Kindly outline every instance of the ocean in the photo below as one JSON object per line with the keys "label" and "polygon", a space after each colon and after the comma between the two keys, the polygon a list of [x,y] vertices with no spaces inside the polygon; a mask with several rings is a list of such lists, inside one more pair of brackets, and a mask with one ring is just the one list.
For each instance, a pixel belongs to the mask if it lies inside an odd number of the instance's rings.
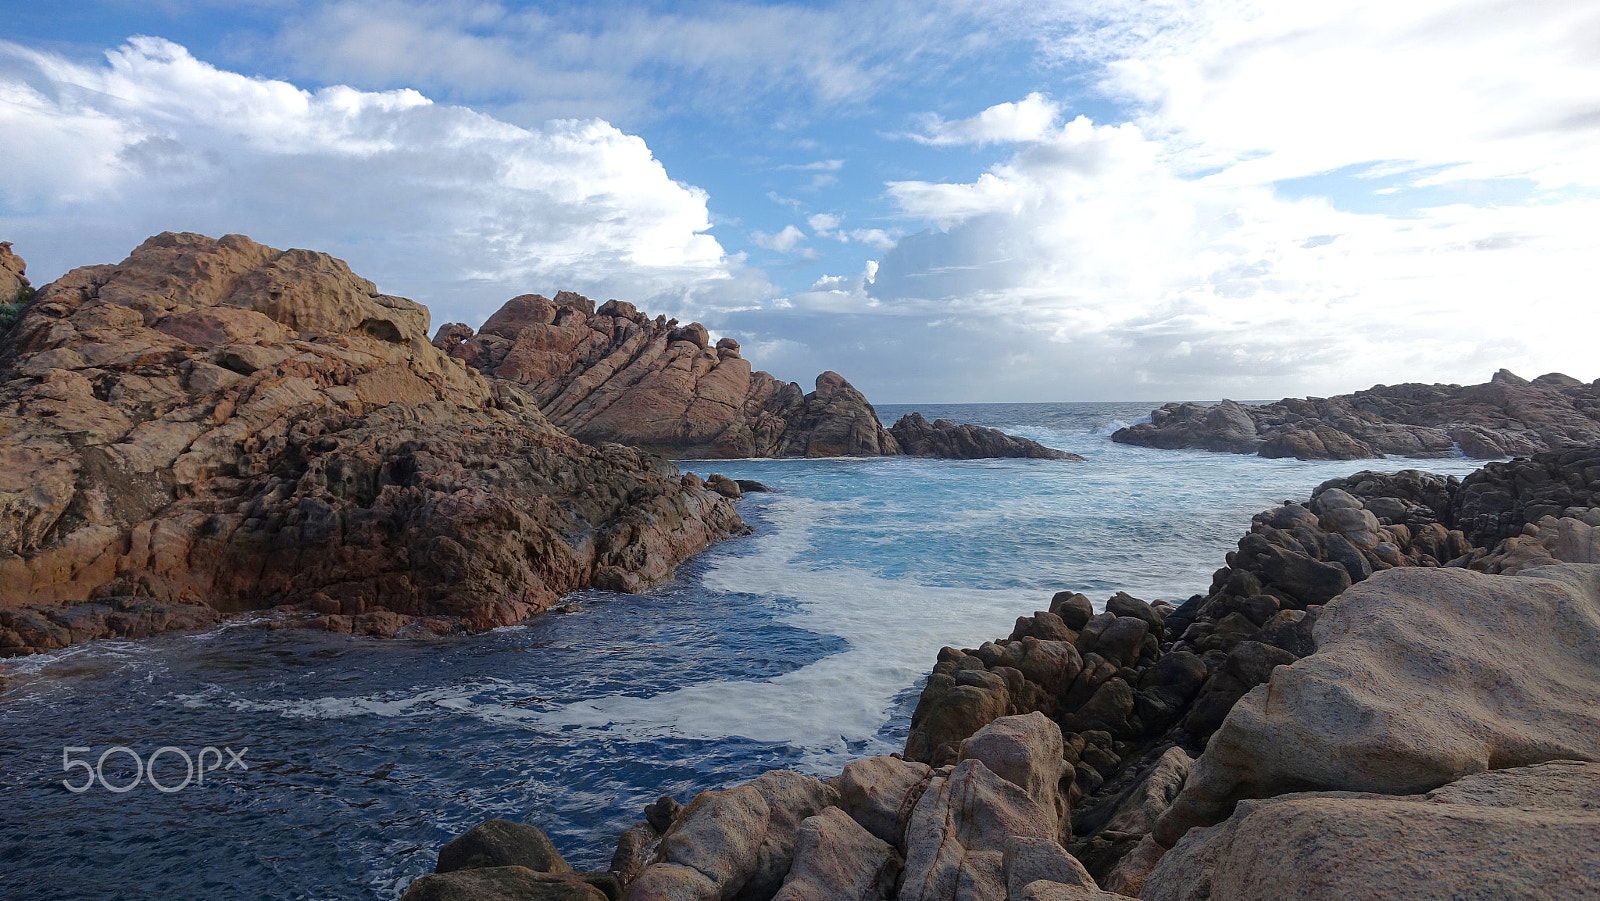
{"label": "ocean", "polygon": [[1464,459],[1313,462],[1130,447],[1110,442],[1110,432],[1147,414],[1155,403],[879,406],[885,424],[912,410],[1001,429],[1088,457],[1085,463],[1025,460],[945,461],[900,458],[683,462],[683,470],[762,481],[774,490],[739,502],[755,534],[721,543],[685,564],[671,583],[638,597],[585,591],[568,598],[575,610],[473,637],[385,640],[258,628],[247,622],[134,642],[104,641],[5,663],[0,721],[0,897],[36,899],[393,899],[433,866],[439,845],[486,818],[503,817],[539,825],[577,869],[605,869],[616,839],[661,792],[687,802],[697,791],[726,787],[776,767],[829,776],[850,759],[900,750],[922,680],[942,645],[971,646],[1009,633],[1015,617],[1045,608],[1055,591],[1078,589],[1100,604],[1116,590],[1177,603],[1205,588],[1256,512],[1359,470],[1417,468],[1465,476],[1481,463]]}

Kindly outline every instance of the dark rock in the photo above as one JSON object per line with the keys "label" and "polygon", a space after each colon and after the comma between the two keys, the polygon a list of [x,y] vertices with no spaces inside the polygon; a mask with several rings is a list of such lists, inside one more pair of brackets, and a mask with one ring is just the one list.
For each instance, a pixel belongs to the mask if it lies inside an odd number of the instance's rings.
{"label": "dark rock", "polygon": [[1083,461],[1082,456],[1046,447],[1028,439],[1008,435],[996,429],[966,424],[959,424],[947,419],[939,419],[930,423],[919,412],[904,415],[890,430],[903,453],[912,456],[954,459],[1003,458],[1024,458]]}
{"label": "dark rock", "polygon": [[535,872],[562,874],[574,872],[543,832],[536,827],[501,819],[492,819],[479,824],[441,848],[435,873],[445,873],[467,869],[510,866],[524,867]]}
{"label": "dark rock", "polygon": [[414,881],[402,897],[402,901],[609,901],[606,894],[577,874],[555,875],[535,872],[520,865],[460,870],[448,873],[425,876]]}
{"label": "dark rock", "polygon": [[683,810],[683,806],[669,795],[662,795],[654,802],[646,806],[644,810],[648,824],[659,833],[665,833],[672,825]]}
{"label": "dark rock", "polygon": [[1122,592],[1117,592],[1106,604],[1106,611],[1121,617],[1135,617],[1147,623],[1151,631],[1159,634],[1164,626],[1164,618],[1145,602]]}
{"label": "dark rock", "polygon": [[1073,630],[1081,630],[1095,614],[1090,599],[1079,593],[1062,591],[1053,596],[1049,611],[1059,617],[1067,627]]}

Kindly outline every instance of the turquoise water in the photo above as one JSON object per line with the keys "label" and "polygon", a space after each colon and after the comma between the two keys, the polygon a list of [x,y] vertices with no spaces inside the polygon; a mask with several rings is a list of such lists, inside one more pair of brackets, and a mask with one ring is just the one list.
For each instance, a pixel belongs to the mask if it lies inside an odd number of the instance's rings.
{"label": "turquoise water", "polygon": [[[683,469],[761,480],[775,489],[740,502],[755,535],[722,543],[681,568],[675,582],[640,597],[580,592],[576,611],[470,638],[387,641],[236,626],[139,642],[100,642],[9,664],[0,715],[0,896],[24,898],[394,898],[432,865],[440,844],[482,819],[501,816],[541,825],[575,866],[604,868],[617,836],[660,791],[687,797],[781,766],[828,776],[853,757],[899,750],[921,681],[942,644],[969,646],[1009,632],[1015,617],[1043,607],[1058,589],[1082,590],[1099,602],[1115,590],[1178,601],[1204,588],[1255,512],[1362,468],[1421,468],[1464,475],[1478,464],[1464,460],[1315,463],[1116,446],[1109,431],[1148,412],[1147,403],[879,407],[886,423],[911,410],[1005,429],[1086,456],[1089,462],[874,459],[686,462]],[[66,790],[62,748],[92,760],[115,745],[147,758],[158,749],[242,748],[249,770],[213,771],[205,783],[167,794],[142,783],[126,793]],[[128,754],[109,757],[104,772],[116,786],[136,776]],[[164,785],[183,780],[182,758],[168,751],[156,768]]]}

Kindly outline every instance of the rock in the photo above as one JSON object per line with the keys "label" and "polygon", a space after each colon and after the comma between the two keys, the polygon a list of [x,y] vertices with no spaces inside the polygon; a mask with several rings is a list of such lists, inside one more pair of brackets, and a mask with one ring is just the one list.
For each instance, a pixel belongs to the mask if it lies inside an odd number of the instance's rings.
{"label": "rock", "polygon": [[637,901],[694,898],[731,898],[744,892],[748,897],[769,898],[780,888],[791,863],[796,833],[801,822],[837,802],[839,796],[832,788],[811,777],[780,770],[767,772],[751,782],[727,790],[701,792],[683,811],[661,840],[656,862],[647,867],[629,887],[627,898]]}
{"label": "rock", "polygon": [[742,479],[736,479],[735,483],[743,493],[766,493],[772,491],[769,487],[759,481]]}
{"label": "rock", "polygon": [[989,771],[1023,789],[1039,808],[1052,819],[1057,837],[1071,834],[1067,799],[1063,791],[1063,780],[1071,776],[1065,765],[1061,728],[1038,711],[1026,715],[1002,717],[987,725],[961,743],[957,761],[973,759],[981,761]]}
{"label": "rock", "polygon": [[1269,683],[1254,688],[1231,711],[1197,763],[1185,788],[1156,828],[1156,839],[1169,848],[1189,827],[1220,822],[1238,801],[1298,790],[1369,791],[1397,794],[1426,791],[1475,772],[1548,760],[1600,758],[1600,578],[1600,567],[1554,564],[1526,576],[1489,576],[1458,569],[1402,568],[1379,573],[1323,608],[1315,627],[1317,653],[1273,672]]}
{"label": "rock", "polygon": [[899,901],[1000,901],[1006,897],[1004,854],[1008,841],[1017,838],[1055,840],[1053,817],[1041,810],[1023,789],[989,771],[980,760],[968,759],[955,766],[947,775],[935,775],[916,805],[906,833],[907,851],[904,877],[898,896]]}
{"label": "rock", "polygon": [[1242,407],[1227,400],[1211,408],[1198,404],[1167,404],[1151,413],[1151,421],[1116,431],[1114,441],[1158,448],[1193,448],[1305,459],[1352,459],[1385,455],[1446,456],[1457,446],[1469,456],[1487,459],[1600,443],[1600,388],[1554,372],[1530,382],[1501,370],[1486,384],[1472,386],[1407,384],[1376,387],[1333,398],[1284,399],[1272,404]]}
{"label": "rock", "polygon": [[1562,761],[1472,775],[1425,795],[1391,796],[1345,792],[1288,794],[1265,800],[1243,801],[1229,819],[1215,827],[1194,830],[1162,858],[1143,885],[1141,897],[1149,901],[1245,901],[1289,898],[1424,901],[1470,898],[1519,899],[1581,899],[1600,892],[1600,764]]}
{"label": "rock", "polygon": [[[12,251],[11,242],[0,242],[0,305],[13,303],[25,298],[31,287],[25,273],[26,269],[24,260]],[[0,322],[0,328],[7,326],[10,322]]]}
{"label": "rock", "polygon": [[705,487],[723,496],[736,501],[742,497],[743,491],[736,481],[719,474],[713,474],[705,481]]}
{"label": "rock", "polygon": [[912,456],[954,459],[1003,458],[1031,458],[1082,462],[1084,458],[1078,455],[1046,447],[1031,440],[1009,435],[995,429],[967,424],[959,424],[947,419],[938,419],[930,423],[918,412],[904,415],[890,430],[903,454]]}
{"label": "rock", "polygon": [[170,602],[147,598],[117,597],[71,606],[38,606],[0,607],[0,657],[18,656],[64,648],[81,642],[103,638],[139,639],[170,631],[185,631],[207,628],[222,622],[223,616],[216,609],[199,604]]}
{"label": "rock", "polygon": [[467,869],[422,877],[414,881],[402,897],[402,901],[608,901],[605,893],[575,874],[555,875],[537,872],[521,866],[494,867]]}
{"label": "rock", "polygon": [[1068,628],[1075,630],[1081,630],[1095,614],[1092,604],[1086,596],[1075,592],[1059,592],[1052,599],[1049,611],[1059,617]]}
{"label": "rock", "polygon": [[[600,583],[636,590],[669,578],[674,565],[718,539],[747,531],[727,498],[682,484],[671,465],[630,448],[585,446],[548,424],[521,389],[487,380],[449,359],[426,339],[428,313],[419,304],[384,295],[332,257],[307,251],[279,251],[242,238],[167,233],[148,240],[120,264],[76,269],[42,289],[0,348],[0,490],[0,608],[74,606],[90,598],[139,596],[165,604],[206,605],[226,614],[296,604],[315,627],[382,632],[435,616],[475,631],[514,623],[555,603],[561,594]],[[0,654],[50,647],[51,637],[17,630],[0,637]]]}
{"label": "rock", "polygon": [[657,801],[647,805],[644,809],[646,820],[650,827],[659,833],[666,833],[682,814],[684,807],[669,795],[661,795]]}
{"label": "rock", "polygon": [[1128,896],[1101,891],[1096,889],[1073,886],[1050,882],[1041,881],[1026,886],[1017,898],[1021,901],[1131,901]]}
{"label": "rock", "polygon": [[623,885],[630,885],[653,861],[659,846],[661,834],[647,822],[634,824],[620,836],[610,864],[610,871],[616,874]]}
{"label": "rock", "polygon": [[1105,610],[1119,617],[1132,617],[1144,621],[1149,627],[1150,631],[1158,633],[1164,628],[1164,618],[1148,604],[1123,592],[1118,592],[1107,601]]}
{"label": "rock", "polygon": [[520,866],[536,872],[561,874],[573,872],[546,835],[536,827],[500,819],[492,819],[479,824],[441,848],[435,873],[448,873],[458,870],[491,867]]}
{"label": "rock", "polygon": [[886,755],[852,761],[840,775],[828,782],[839,795],[838,806],[875,837],[897,847],[902,845],[904,825],[922,787],[934,772],[925,764]]}
{"label": "rock", "polygon": [[1020,897],[1028,886],[1041,882],[1088,889],[1098,889],[1097,884],[1079,861],[1054,840],[1020,837],[1012,837],[1006,841],[1001,864],[1006,878],[1006,899]]}
{"label": "rock", "polygon": [[774,901],[884,901],[893,897],[895,884],[903,863],[894,847],[869,833],[838,807],[825,809],[801,823],[795,838],[793,863]]}

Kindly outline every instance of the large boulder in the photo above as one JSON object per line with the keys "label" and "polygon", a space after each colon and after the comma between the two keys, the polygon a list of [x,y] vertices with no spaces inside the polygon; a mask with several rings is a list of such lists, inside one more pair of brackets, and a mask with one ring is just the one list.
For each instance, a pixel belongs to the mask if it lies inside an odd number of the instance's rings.
{"label": "large boulder", "polygon": [[813,778],[782,770],[768,772],[750,782],[727,790],[702,792],[686,806],[661,840],[656,858],[629,887],[628,898],[632,901],[751,898],[768,899],[777,892],[790,868],[800,823],[839,801],[837,791]]}
{"label": "large boulder", "polygon": [[990,771],[979,759],[967,759],[943,775],[935,775],[915,806],[906,834],[906,866],[898,899],[908,901],[1002,901],[1008,896],[1004,862],[1008,842],[1015,838],[1054,840],[1057,826],[1053,815],[1040,808],[1023,789]]}
{"label": "large boulder", "polygon": [[573,871],[544,833],[536,827],[501,819],[492,819],[479,824],[441,848],[435,873],[445,873],[465,869],[508,866],[521,866],[537,872],[552,873],[569,873]]}
{"label": "large boulder", "polygon": [[1322,610],[1314,630],[1317,652],[1290,666],[1281,666],[1235,705],[1193,769],[1181,794],[1156,827],[1156,839],[1169,848],[1191,827],[1221,821],[1240,800],[1306,790],[1361,791],[1402,794],[1426,791],[1473,773],[1555,759],[1600,759],[1600,565],[1549,565],[1522,576],[1490,576],[1459,569],[1402,568],[1380,573],[1340,596]]}
{"label": "large boulder", "polygon": [[982,728],[961,743],[957,761],[972,759],[980,760],[989,771],[1023,789],[1035,803],[1053,821],[1055,836],[1064,837],[1071,833],[1068,800],[1062,784],[1065,776],[1070,781],[1069,768],[1065,765],[1062,733],[1058,725],[1038,711],[1027,714],[1000,718]]}
{"label": "large boulder", "polygon": [[868,832],[840,808],[830,807],[803,821],[796,834],[792,865],[774,901],[884,901],[894,896],[894,888],[903,862],[895,848]]}
{"label": "large boulder", "polygon": [[1424,795],[1392,796],[1353,792],[1297,793],[1241,802],[1231,817],[1217,826],[1193,830],[1161,859],[1144,883],[1140,895],[1146,901],[1271,901],[1288,898],[1324,901],[1458,901],[1463,898],[1502,901],[1576,901],[1600,896],[1600,764],[1562,761],[1471,775]]}

